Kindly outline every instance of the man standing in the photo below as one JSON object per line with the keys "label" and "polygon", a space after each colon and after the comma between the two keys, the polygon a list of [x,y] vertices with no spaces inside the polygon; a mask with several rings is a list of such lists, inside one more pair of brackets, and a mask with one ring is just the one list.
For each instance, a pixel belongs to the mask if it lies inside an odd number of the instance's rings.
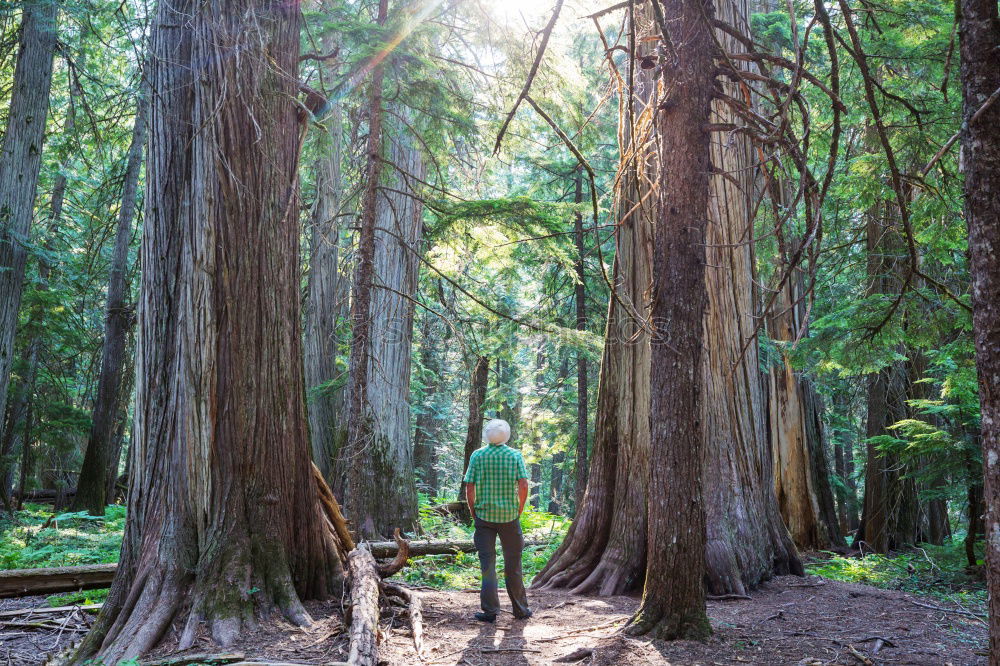
{"label": "man standing", "polygon": [[496,569],[496,539],[499,534],[504,556],[505,586],[512,604],[514,619],[527,619],[533,614],[528,605],[522,574],[522,550],[524,544],[520,524],[520,517],[528,496],[528,476],[521,452],[505,445],[510,436],[510,426],[505,420],[495,419],[486,424],[483,437],[490,443],[472,453],[464,479],[466,486],[466,497],[475,525],[474,542],[478,552],[482,571],[481,604],[482,612],[474,614],[476,619],[485,622],[494,622],[500,610]]}

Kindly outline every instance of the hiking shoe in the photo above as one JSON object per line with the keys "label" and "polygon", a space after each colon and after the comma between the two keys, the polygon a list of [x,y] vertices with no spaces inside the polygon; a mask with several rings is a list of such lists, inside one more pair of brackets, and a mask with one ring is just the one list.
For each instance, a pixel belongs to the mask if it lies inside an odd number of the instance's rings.
{"label": "hiking shoe", "polygon": [[474,613],[474,618],[479,621],[483,622],[492,623],[496,621],[496,615],[490,614],[484,612]]}
{"label": "hiking shoe", "polygon": [[532,617],[534,612],[529,610],[526,614],[522,615],[516,615],[514,616],[516,620],[526,620]]}

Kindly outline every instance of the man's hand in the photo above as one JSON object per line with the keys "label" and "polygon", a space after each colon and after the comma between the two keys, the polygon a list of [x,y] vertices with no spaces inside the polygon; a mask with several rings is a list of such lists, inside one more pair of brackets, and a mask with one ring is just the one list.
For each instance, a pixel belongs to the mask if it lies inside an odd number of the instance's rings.
{"label": "man's hand", "polygon": [[518,493],[520,506],[519,507],[518,518],[522,514],[528,497],[529,487],[528,479],[522,478],[518,480]]}

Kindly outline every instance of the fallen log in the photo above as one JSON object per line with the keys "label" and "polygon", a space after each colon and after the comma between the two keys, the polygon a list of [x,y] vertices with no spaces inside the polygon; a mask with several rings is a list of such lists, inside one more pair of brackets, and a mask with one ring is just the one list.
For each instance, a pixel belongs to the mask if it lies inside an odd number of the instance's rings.
{"label": "fallen log", "polygon": [[[76,493],[76,487],[61,489],[36,489],[25,492],[23,501],[34,502],[51,502],[61,496],[64,499],[72,499]],[[15,500],[19,497],[16,491],[10,496]]]}
{"label": "fallen log", "polygon": [[105,588],[110,586],[117,564],[99,564],[77,566],[0,571],[0,598],[7,598],[38,594]]}
{"label": "fallen log", "polygon": [[312,463],[312,472],[325,514],[335,530],[345,553],[352,551],[356,546],[348,527],[347,522],[341,512],[339,504],[315,463]]}
{"label": "fallen log", "polygon": [[71,612],[77,610],[97,613],[103,606],[102,602],[96,604],[78,605],[54,607],[29,608],[6,611],[0,611],[0,622],[3,622],[2,618],[25,616],[42,615]]}
{"label": "fallen log", "polygon": [[350,612],[351,616],[350,631],[350,644],[348,662],[349,666],[377,666],[377,637],[379,613],[379,580],[375,559],[370,551],[362,545],[351,551],[348,557],[351,593]]}
{"label": "fallen log", "polygon": [[[117,565],[113,563],[64,567],[8,570],[0,572],[0,598],[7,598],[31,595],[105,588],[110,587]],[[454,554],[458,552],[475,552],[475,544],[470,540],[409,541],[408,558],[430,555]],[[399,553],[399,545],[392,541],[380,541],[365,544],[376,559],[396,558]],[[525,541],[526,546],[545,545],[546,541]],[[392,571],[394,564],[381,567],[382,571]]]}

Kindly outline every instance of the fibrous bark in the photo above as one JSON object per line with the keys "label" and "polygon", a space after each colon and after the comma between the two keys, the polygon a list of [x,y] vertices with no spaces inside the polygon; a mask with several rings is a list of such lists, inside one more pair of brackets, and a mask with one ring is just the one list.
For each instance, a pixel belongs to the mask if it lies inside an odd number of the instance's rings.
{"label": "fibrous bark", "polygon": [[[362,536],[388,535],[395,528],[413,529],[417,515],[409,416],[409,375],[414,305],[411,296],[416,290],[422,207],[411,193],[423,178],[423,163],[415,147],[395,142],[385,151],[383,132],[383,93],[384,67],[379,59],[373,68],[368,113],[368,136],[364,187],[361,206],[350,314],[352,330],[346,398],[344,445],[337,451],[337,466],[331,486],[342,497],[346,513]],[[388,0],[379,0],[376,24],[384,25],[388,16]],[[388,163],[393,186],[383,189],[383,168]]]}
{"label": "fibrous bark", "polygon": [[[348,300],[346,290],[348,283],[341,274],[338,214],[340,201],[342,145],[341,134],[341,111],[338,104],[324,121],[323,152],[315,164],[316,180],[316,200],[313,207],[309,231],[310,249],[306,304],[304,344],[304,363],[308,402],[308,412],[313,458],[327,480],[331,481],[334,461],[340,443],[337,439],[337,417],[343,407],[343,392],[337,385],[340,372],[338,368],[338,335]],[[324,43],[324,52],[332,48],[332,44]]]}
{"label": "fibrous bark", "polygon": [[[374,248],[366,339],[370,348],[366,356],[369,365],[361,414],[365,432],[360,444],[352,439],[350,422],[347,428],[344,449],[338,453],[334,489],[342,489],[345,511],[361,535],[370,538],[390,535],[396,527],[411,531],[417,524],[417,507],[410,419],[410,377],[414,314],[413,296],[416,292],[423,229],[422,206],[416,195],[416,179],[421,180],[425,177],[422,157],[401,129],[382,158],[392,170],[382,178],[387,187],[379,190],[375,211]],[[349,397],[355,388],[352,384],[348,390]],[[352,347],[361,341],[352,339]]]}
{"label": "fibrous bark", "polygon": [[[775,499],[764,415],[763,387],[757,368],[756,346],[751,343],[741,355],[747,337],[754,331],[754,306],[751,288],[752,266],[749,247],[741,242],[750,223],[754,160],[748,143],[739,136],[725,138],[715,134],[710,146],[712,165],[729,176],[713,175],[709,182],[706,285],[708,305],[704,322],[704,353],[702,367],[705,454],[706,558],[708,589],[714,594],[740,594],[776,573],[801,572],[801,564],[780,517]],[[535,580],[534,586],[569,587],[578,592],[618,593],[638,586],[643,580],[647,541],[646,508],[650,446],[649,423],[649,337],[643,322],[648,317],[653,224],[649,185],[656,176],[655,156],[642,149],[649,134],[653,110],[662,102],[649,69],[637,71],[634,96],[622,95],[620,134],[623,159],[614,209],[618,224],[612,294],[600,377],[591,470],[585,496],[567,538]],[[745,28],[746,6],[739,0],[717,2],[717,17],[740,30]],[[648,4],[636,5],[638,40],[651,31],[652,15]],[[733,123],[736,119],[723,104],[713,101],[711,123]],[[733,49],[732,38],[717,31],[718,38]]]}
{"label": "fibrous bark", "polygon": [[349,557],[349,568],[351,579],[350,613],[351,617],[350,642],[348,664],[352,666],[374,666],[378,661],[377,642],[379,611],[379,580],[374,559],[370,551],[362,545],[352,551]]}
{"label": "fibrous bark", "polygon": [[[782,349],[781,363],[769,369],[768,413],[776,496],[782,517],[795,544],[800,548],[818,550],[843,545],[830,486],[825,449],[825,436],[820,398],[808,378],[795,370],[787,353]],[[802,292],[805,281],[800,270],[795,270],[782,289],[773,306],[773,312],[768,321],[768,333],[772,339],[788,344],[793,343],[805,334],[807,311]]]}
{"label": "fibrous bark", "polygon": [[92,426],[80,473],[77,492],[72,505],[73,511],[87,510],[93,515],[104,515],[104,506],[115,498],[107,496],[117,477],[119,457],[117,434],[127,416],[127,403],[133,382],[125,373],[128,364],[129,339],[134,323],[134,313],[129,304],[128,257],[135,211],[137,190],[145,142],[146,106],[141,102],[137,109],[131,144],[129,148],[108,284],[101,365],[93,413]]}
{"label": "fibrous bark", "polygon": [[178,647],[186,650],[205,631],[219,644],[230,645],[262,616],[278,611],[296,625],[311,621],[300,600],[338,593],[344,578],[334,533],[321,528],[324,518],[310,463],[301,358],[299,235],[296,172],[301,129],[296,106],[300,16],[297,7],[272,0],[234,0],[222,3],[181,0],[160,5],[153,20],[148,79],[151,87],[145,225],[141,248],[142,276],[139,300],[135,423],[129,475],[129,512],[118,570],[102,614],[76,655],[78,661],[97,655],[109,664],[137,657],[156,645],[173,626],[179,630]]}
{"label": "fibrous bark", "polygon": [[986,566],[990,602],[990,665],[1000,664],[1000,138],[996,132],[1000,122],[1000,104],[994,104],[976,118],[977,113],[988,98],[1000,91],[1000,17],[995,0],[961,0],[957,4],[959,25],[963,100],[963,127],[962,142],[965,158],[965,209],[969,235],[972,302],[982,421],[982,444],[985,475],[984,492],[985,500]]}
{"label": "fibrous bark", "polygon": [[59,3],[48,0],[30,0],[20,3],[22,14],[19,48],[15,70],[7,125],[0,148],[0,410],[6,405],[8,385],[12,368],[16,324],[23,291],[31,225],[45,133],[57,32],[56,22]]}
{"label": "fibrous bark", "polygon": [[704,437],[702,415],[702,379],[703,323],[707,302],[705,271],[706,210],[709,202],[710,138],[705,128],[710,116],[714,65],[710,5],[689,2],[663,4],[663,18],[677,47],[676,60],[666,65],[663,74],[669,88],[667,103],[657,110],[658,185],[652,267],[650,389],[650,472],[646,569],[642,603],[628,631],[667,640],[680,638],[701,639],[710,634],[704,591],[706,542],[705,509],[702,491]]}

